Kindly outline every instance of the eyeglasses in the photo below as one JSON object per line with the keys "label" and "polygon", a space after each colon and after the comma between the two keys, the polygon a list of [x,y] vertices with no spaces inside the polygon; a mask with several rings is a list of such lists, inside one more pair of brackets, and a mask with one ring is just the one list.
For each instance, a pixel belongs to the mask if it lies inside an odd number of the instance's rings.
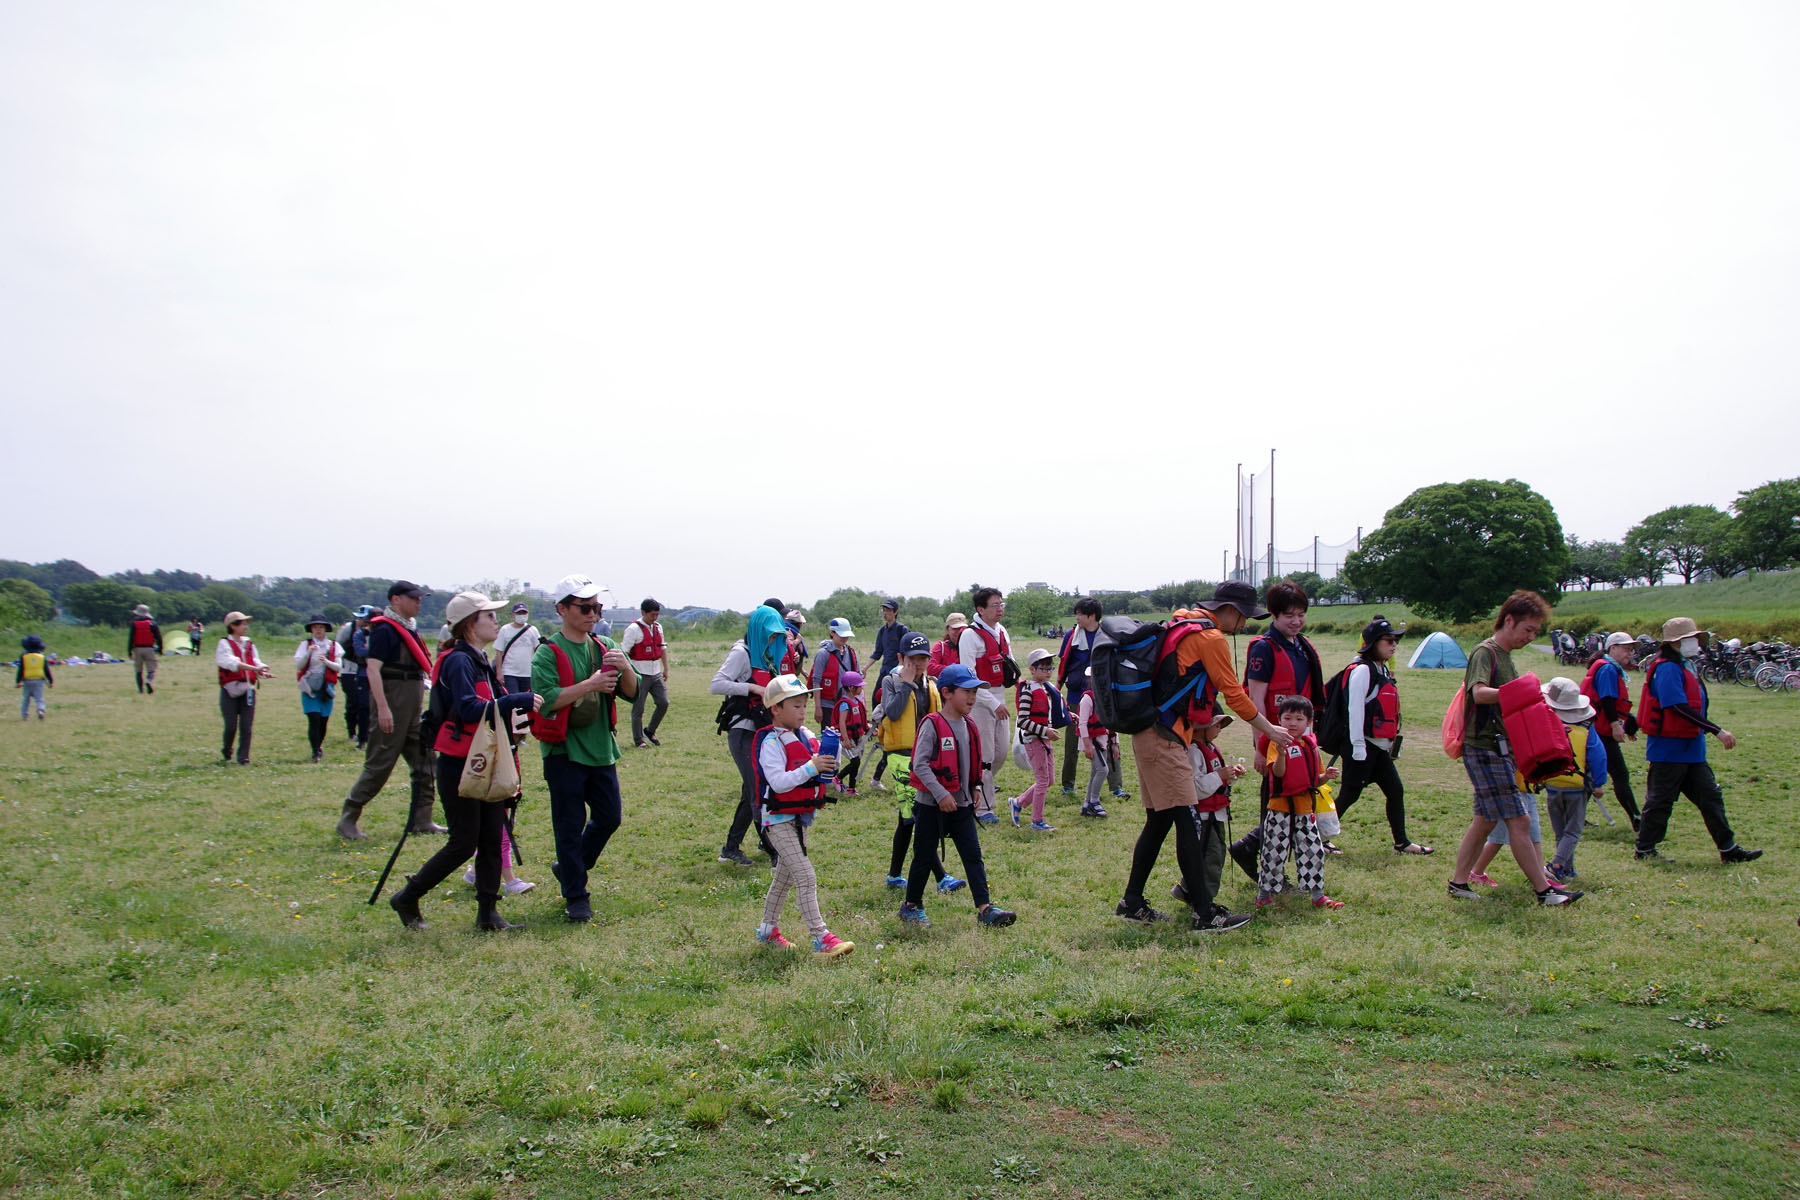
{"label": "eyeglasses", "polygon": [[601,610],[601,605],[594,603],[577,601],[568,606],[585,615],[593,615],[598,614]]}

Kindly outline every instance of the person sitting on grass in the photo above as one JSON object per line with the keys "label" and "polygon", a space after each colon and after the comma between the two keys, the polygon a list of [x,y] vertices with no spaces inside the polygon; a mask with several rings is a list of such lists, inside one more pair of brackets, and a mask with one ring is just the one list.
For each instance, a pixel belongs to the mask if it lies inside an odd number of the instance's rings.
{"label": "person sitting on grass", "polygon": [[1267,751],[1269,797],[1259,864],[1257,907],[1273,905],[1285,879],[1285,864],[1290,844],[1294,851],[1298,887],[1310,892],[1315,908],[1342,909],[1344,902],[1328,897],[1323,888],[1324,847],[1314,817],[1318,809],[1321,783],[1338,778],[1338,768],[1322,766],[1319,750],[1311,728],[1314,707],[1305,696],[1289,695],[1279,703],[1280,723],[1294,741],[1284,748],[1270,742]]}
{"label": "person sitting on grass", "polygon": [[837,769],[836,757],[820,753],[818,743],[803,726],[807,698],[815,693],[794,674],[776,676],[765,688],[763,699],[773,724],[757,733],[755,745],[760,821],[779,858],[764,901],[762,919],[754,935],[760,944],[791,950],[795,945],[781,934],[777,923],[790,890],[810,933],[813,955],[826,960],[850,954],[856,947],[829,931],[818,906],[816,871],[808,855],[804,830],[812,826],[818,807],[829,802],[821,776]]}

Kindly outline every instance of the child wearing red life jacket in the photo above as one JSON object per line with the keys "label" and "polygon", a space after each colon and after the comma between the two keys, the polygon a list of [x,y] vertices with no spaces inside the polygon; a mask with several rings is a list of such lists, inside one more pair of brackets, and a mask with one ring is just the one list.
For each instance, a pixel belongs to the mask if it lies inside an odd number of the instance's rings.
{"label": "child wearing red life jacket", "polygon": [[1285,749],[1271,742],[1266,753],[1270,794],[1259,863],[1257,907],[1273,904],[1283,883],[1288,849],[1293,844],[1298,885],[1311,893],[1314,908],[1341,909],[1344,902],[1330,898],[1323,889],[1324,848],[1315,821],[1321,783],[1339,777],[1336,767],[1323,767],[1316,740],[1310,730],[1314,707],[1305,696],[1289,695],[1279,703],[1280,724],[1295,740]]}
{"label": "child wearing red life jacket", "polygon": [[1056,658],[1048,649],[1036,648],[1029,653],[1027,661],[1029,677],[1018,685],[1017,698],[1020,743],[1031,767],[1033,782],[1028,790],[1010,802],[1013,824],[1019,826],[1024,808],[1029,805],[1032,813],[1031,830],[1038,832],[1054,832],[1054,827],[1045,820],[1045,800],[1054,777],[1054,758],[1049,745],[1059,739],[1058,725],[1067,723],[1062,700],[1049,678]]}
{"label": "child wearing red life jacket", "polygon": [[1217,745],[1218,734],[1233,718],[1215,702],[1209,719],[1194,726],[1195,741],[1188,747],[1197,803],[1191,811],[1201,849],[1201,878],[1177,883],[1170,892],[1176,900],[1188,901],[1191,891],[1196,899],[1191,905],[1199,922],[1194,928],[1200,932],[1224,932],[1239,928],[1250,921],[1250,914],[1233,914],[1216,902],[1228,846],[1230,785],[1247,773],[1241,759],[1229,764]]}
{"label": "child wearing red life jacket", "polygon": [[840,794],[853,797],[858,795],[856,786],[858,774],[864,754],[864,745],[871,728],[868,711],[863,697],[864,679],[858,671],[846,671],[839,676],[838,697],[831,711],[831,727],[837,729],[841,738],[840,756],[846,763],[837,773],[836,786]]}
{"label": "child wearing red life jacket", "polygon": [[836,770],[836,758],[818,752],[818,743],[803,727],[807,698],[815,694],[795,675],[785,674],[773,678],[765,689],[763,701],[772,718],[772,725],[757,732],[753,746],[760,823],[778,856],[774,876],[765,898],[761,923],[756,930],[757,942],[789,950],[795,946],[781,934],[777,923],[790,889],[809,929],[814,956],[827,960],[853,952],[855,946],[828,931],[818,905],[816,873],[807,852],[804,830],[812,825],[817,808],[829,802],[821,775]]}

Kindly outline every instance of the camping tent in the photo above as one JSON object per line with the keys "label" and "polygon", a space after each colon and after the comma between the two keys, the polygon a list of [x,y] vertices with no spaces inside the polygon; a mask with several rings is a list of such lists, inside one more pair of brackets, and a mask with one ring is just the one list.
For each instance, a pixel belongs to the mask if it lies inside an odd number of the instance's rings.
{"label": "camping tent", "polygon": [[1468,661],[1460,646],[1447,634],[1436,630],[1420,642],[1408,661],[1408,666],[1414,668],[1466,668]]}

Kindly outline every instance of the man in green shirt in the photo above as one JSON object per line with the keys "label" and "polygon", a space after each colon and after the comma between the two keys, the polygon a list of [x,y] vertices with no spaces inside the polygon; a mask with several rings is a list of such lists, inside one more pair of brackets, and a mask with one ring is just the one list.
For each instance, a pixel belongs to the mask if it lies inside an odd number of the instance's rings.
{"label": "man in green shirt", "polygon": [[567,920],[582,924],[592,919],[588,877],[608,841],[622,821],[622,803],[616,772],[619,750],[614,732],[615,697],[634,698],[639,681],[627,655],[612,642],[591,633],[600,616],[599,586],[586,576],[572,575],[560,580],[555,590],[561,626],[539,645],[531,661],[532,690],[543,698],[540,719],[533,723],[542,746],[544,775],[549,794],[556,860],[551,868],[561,887]]}

